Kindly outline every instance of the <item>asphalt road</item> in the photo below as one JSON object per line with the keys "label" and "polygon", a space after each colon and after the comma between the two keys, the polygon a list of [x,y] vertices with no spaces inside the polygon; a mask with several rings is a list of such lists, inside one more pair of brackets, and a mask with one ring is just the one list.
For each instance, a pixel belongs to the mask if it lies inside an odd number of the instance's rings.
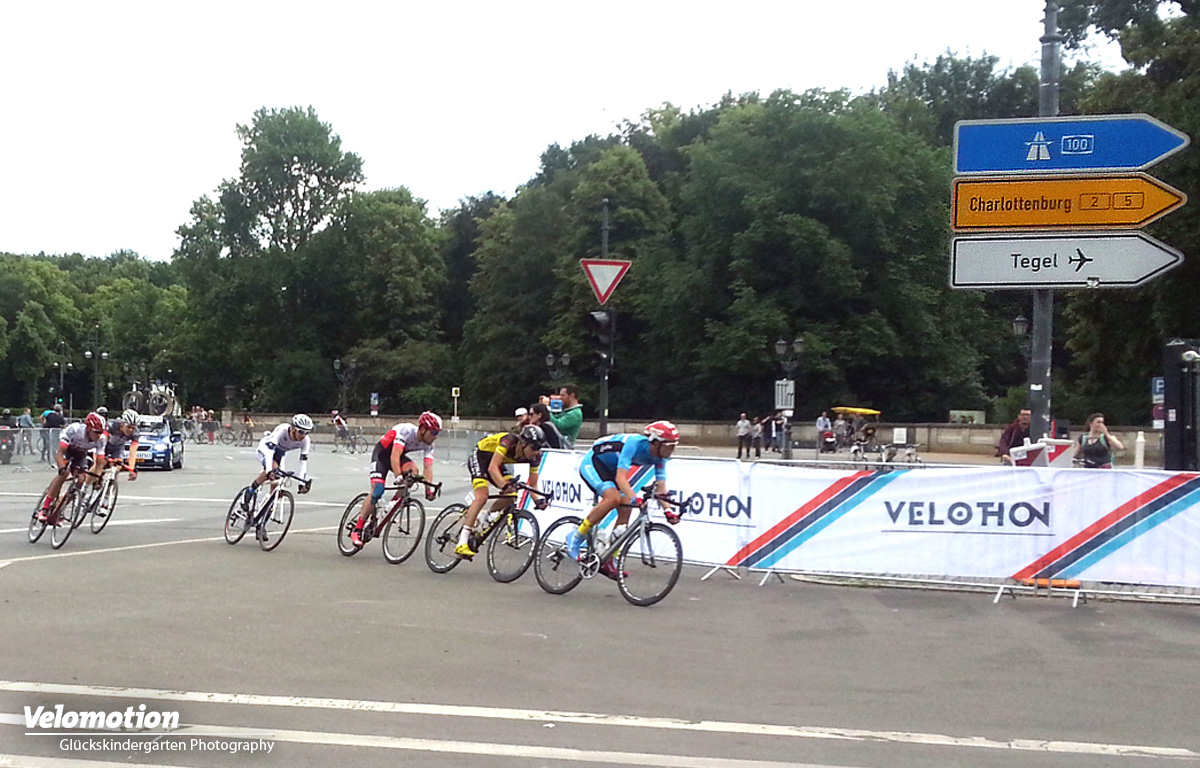
{"label": "asphalt road", "polygon": [[[543,594],[530,573],[509,586],[492,582],[480,557],[442,576],[427,570],[419,553],[399,567],[385,563],[377,540],[353,559],[338,554],[333,531],[347,501],[367,486],[365,459],[321,451],[313,457],[314,493],[299,498],[293,529],[275,552],[262,553],[250,536],[231,547],[222,538],[222,522],[232,496],[256,471],[250,449],[190,445],[182,472],[143,472],[135,483],[123,482],[116,517],[99,536],[81,527],[59,552],[25,541],[29,511],[50,472],[3,472],[0,481],[0,766],[138,765],[562,766],[577,764],[738,768],[826,765],[884,768],[915,766],[1200,766],[1195,697],[1200,681],[1200,607],[1091,601],[1072,610],[1069,600],[1024,597],[993,604],[991,595],[835,586],[715,575],[689,568],[672,595],[654,608],[633,608],[604,578],[586,582],[565,597]],[[67,710],[179,711],[185,752],[62,749],[59,736],[26,735],[25,709],[60,704]],[[464,468],[441,463],[436,471],[447,487],[429,516],[467,491]],[[253,743],[258,734],[273,746],[271,753],[237,754],[200,745]]]}

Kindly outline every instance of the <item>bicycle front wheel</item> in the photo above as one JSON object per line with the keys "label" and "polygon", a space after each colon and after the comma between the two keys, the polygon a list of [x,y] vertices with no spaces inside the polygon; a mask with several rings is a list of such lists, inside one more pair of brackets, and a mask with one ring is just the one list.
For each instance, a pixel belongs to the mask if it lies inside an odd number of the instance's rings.
{"label": "bicycle front wheel", "polygon": [[369,494],[361,493],[349,503],[341,519],[337,532],[337,544],[340,552],[343,556],[350,557],[362,550],[351,542],[351,534],[354,529],[363,504]]}
{"label": "bicycle front wheel", "polygon": [[423,505],[417,500],[409,498],[404,504],[390,519],[384,529],[382,536],[382,548],[385,559],[392,564],[399,564],[409,558],[421,542],[425,526],[425,513]]}
{"label": "bicycle front wheel", "polygon": [[543,590],[552,594],[565,594],[580,583],[582,576],[579,564],[567,552],[566,538],[571,532],[576,531],[582,520],[574,515],[557,519],[547,530],[537,545],[534,566],[536,580]]}
{"label": "bicycle front wheel", "polygon": [[82,495],[76,490],[72,489],[59,505],[55,522],[52,531],[51,545],[53,549],[59,549],[64,545],[77,525],[77,521],[86,511],[86,506]]}
{"label": "bicycle front wheel", "polygon": [[220,442],[225,445],[233,445],[237,440],[235,433],[231,430],[223,430],[219,435]]}
{"label": "bicycle front wheel", "polygon": [[521,577],[531,565],[539,542],[539,527],[536,517],[527,510],[513,509],[497,522],[490,534],[487,551],[487,563],[489,571],[495,580],[502,583],[509,583]]}
{"label": "bicycle front wheel", "polygon": [[248,515],[242,508],[242,502],[248,488],[242,488],[234,498],[230,506],[225,522],[224,536],[226,541],[231,545],[237,544],[244,536],[248,528]]}
{"label": "bicycle front wheel", "polygon": [[28,531],[28,537],[30,544],[35,543],[40,539],[44,532],[47,525],[46,520],[39,519],[42,510],[41,507],[45,497],[44,493],[35,505],[30,521]]}
{"label": "bicycle front wheel", "polygon": [[667,525],[660,523],[651,523],[625,540],[615,558],[620,593],[631,603],[640,606],[650,606],[662,600],[672,590],[679,578],[683,564],[681,543],[676,533]]}
{"label": "bicycle front wheel", "polygon": [[435,519],[425,540],[425,558],[427,566],[435,573],[446,573],[458,565],[460,560],[455,551],[466,511],[466,506],[462,504],[453,504],[446,507]]}
{"label": "bicycle front wheel", "polygon": [[280,490],[268,509],[264,511],[257,533],[261,550],[269,552],[278,547],[289,530],[294,514],[294,498],[291,492]]}
{"label": "bicycle front wheel", "polygon": [[118,495],[118,490],[116,480],[111,478],[106,481],[99,494],[91,513],[91,530],[93,534],[98,534],[106,527],[114,511]]}

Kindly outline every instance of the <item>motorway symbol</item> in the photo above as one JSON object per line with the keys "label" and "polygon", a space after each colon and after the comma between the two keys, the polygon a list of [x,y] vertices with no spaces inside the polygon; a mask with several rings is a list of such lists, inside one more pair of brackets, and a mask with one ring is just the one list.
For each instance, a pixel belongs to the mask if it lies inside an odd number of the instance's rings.
{"label": "motorway symbol", "polygon": [[1123,175],[1050,177],[961,177],[955,180],[952,204],[952,227],[956,230],[1019,229],[1138,228],[1182,206],[1187,199],[1184,193],[1144,173]]}
{"label": "motorway symbol", "polygon": [[1098,171],[1132,171],[1144,169],[1187,146],[1190,140],[1187,135],[1146,114],[960,121],[955,126],[955,174],[1056,173]]}
{"label": "motorway symbol", "polygon": [[991,289],[1106,288],[1126,288],[1142,285],[1183,263],[1183,254],[1169,246],[1140,232],[1121,233],[1092,233],[1049,235],[1001,235],[961,237],[953,239],[950,284],[952,288]]}
{"label": "motorway symbol", "polygon": [[581,259],[580,261],[588,280],[599,303],[603,306],[632,264],[632,261],[596,259]]}

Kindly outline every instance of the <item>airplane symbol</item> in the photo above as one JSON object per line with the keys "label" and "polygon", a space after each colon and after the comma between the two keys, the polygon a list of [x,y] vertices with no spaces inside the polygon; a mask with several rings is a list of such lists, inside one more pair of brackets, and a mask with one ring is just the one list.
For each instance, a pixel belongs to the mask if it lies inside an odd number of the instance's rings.
{"label": "airplane symbol", "polygon": [[1076,251],[1078,255],[1077,257],[1070,257],[1068,263],[1071,264],[1077,265],[1075,271],[1078,272],[1082,269],[1084,265],[1094,260],[1093,258],[1085,256],[1081,250],[1077,248]]}

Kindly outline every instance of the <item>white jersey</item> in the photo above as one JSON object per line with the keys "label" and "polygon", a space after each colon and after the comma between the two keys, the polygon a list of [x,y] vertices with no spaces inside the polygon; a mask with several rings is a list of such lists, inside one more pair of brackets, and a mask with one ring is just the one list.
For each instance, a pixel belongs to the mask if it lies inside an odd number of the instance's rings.
{"label": "white jersey", "polygon": [[302,460],[307,458],[311,445],[310,437],[306,434],[300,441],[293,440],[290,435],[290,424],[285,423],[279,425],[261,440],[259,446],[260,451],[265,449],[272,452],[285,453],[293,450],[300,449]]}
{"label": "white jersey", "polygon": [[403,452],[423,452],[427,461],[432,461],[434,456],[434,448],[432,444],[420,441],[418,437],[419,430],[417,425],[410,423],[397,423],[382,437],[378,445],[378,449],[390,452],[394,444],[398,442],[403,446]]}
{"label": "white jersey", "polygon": [[101,433],[97,440],[92,441],[87,438],[85,422],[76,422],[64,428],[60,437],[60,445],[69,451],[86,452],[93,450],[103,450],[106,444],[106,433]]}

